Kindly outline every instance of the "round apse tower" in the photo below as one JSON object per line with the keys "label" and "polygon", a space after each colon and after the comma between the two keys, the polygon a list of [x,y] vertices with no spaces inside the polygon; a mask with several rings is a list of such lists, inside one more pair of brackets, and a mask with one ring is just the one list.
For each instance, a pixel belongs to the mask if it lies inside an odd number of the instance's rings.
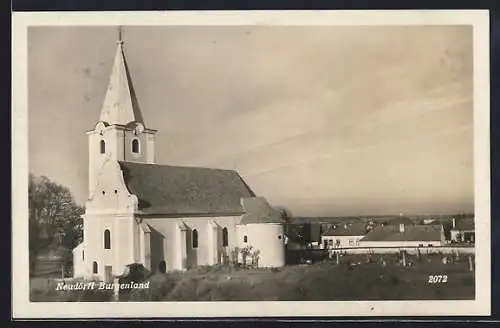
{"label": "round apse tower", "polygon": [[[257,259],[255,264],[259,267],[280,267],[285,265],[285,254],[284,221],[281,217],[280,213],[269,205],[265,199],[261,197],[251,197],[249,198],[242,198],[242,205],[245,213],[237,226],[238,244],[239,249],[249,248],[249,254],[246,259],[247,264],[251,263],[256,257]],[[250,255],[255,252],[259,252],[257,256],[253,257]],[[242,261],[242,256],[240,253],[240,261]]]}

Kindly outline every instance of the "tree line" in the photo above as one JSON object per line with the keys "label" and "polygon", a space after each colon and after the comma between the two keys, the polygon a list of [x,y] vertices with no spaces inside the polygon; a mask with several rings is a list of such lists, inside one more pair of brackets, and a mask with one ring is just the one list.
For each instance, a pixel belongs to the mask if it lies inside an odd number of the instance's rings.
{"label": "tree line", "polygon": [[29,174],[29,243],[30,265],[30,272],[32,272],[36,257],[41,252],[52,246],[61,246],[71,250],[83,240],[83,220],[81,216],[84,212],[84,207],[77,204],[70,190],[66,187],[55,182],[44,176],[37,176],[31,173]]}

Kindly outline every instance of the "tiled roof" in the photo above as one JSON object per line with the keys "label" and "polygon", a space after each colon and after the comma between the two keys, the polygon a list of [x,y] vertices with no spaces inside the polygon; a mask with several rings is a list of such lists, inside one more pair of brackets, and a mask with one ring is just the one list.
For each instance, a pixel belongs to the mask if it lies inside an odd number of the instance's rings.
{"label": "tiled roof", "polygon": [[474,230],[475,228],[474,219],[464,219],[460,220],[456,220],[455,228],[452,228],[452,230]]}
{"label": "tiled roof", "polygon": [[101,113],[100,121],[110,124],[120,124],[125,125],[131,122],[140,122],[144,124],[130,76],[128,68],[123,51],[122,43],[119,42],[117,47],[113,66],[109,80]]}
{"label": "tiled roof", "polygon": [[361,241],[437,241],[441,240],[441,225],[415,225],[405,226],[403,232],[400,233],[399,226],[389,225],[378,226],[369,232]]}
{"label": "tiled roof", "polygon": [[265,199],[261,197],[254,197],[250,198],[242,198],[242,205],[245,212],[239,224],[250,224],[273,223],[284,223],[284,222],[279,211],[271,207]]}
{"label": "tiled roof", "polygon": [[149,214],[178,215],[222,215],[243,214],[243,209],[240,198],[255,196],[236,171],[228,170],[193,167],[186,167],[126,162],[119,161],[119,164],[123,173],[125,183],[130,193],[136,195],[139,200],[139,209],[142,213]]}
{"label": "tiled roof", "polygon": [[326,232],[321,235],[325,236],[361,236],[366,234],[367,232],[366,228],[366,224],[362,223],[356,223],[352,224],[337,224],[329,228]]}

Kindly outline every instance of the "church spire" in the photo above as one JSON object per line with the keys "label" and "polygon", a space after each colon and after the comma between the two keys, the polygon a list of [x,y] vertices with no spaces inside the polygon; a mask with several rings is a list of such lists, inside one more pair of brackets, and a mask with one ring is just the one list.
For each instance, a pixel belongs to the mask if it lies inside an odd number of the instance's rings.
{"label": "church spire", "polygon": [[100,120],[109,124],[116,124],[125,125],[132,122],[139,122],[144,124],[130,76],[124,54],[123,49],[122,28],[118,27],[118,34],[117,47],[113,66],[108,84],[104,101],[100,117]]}

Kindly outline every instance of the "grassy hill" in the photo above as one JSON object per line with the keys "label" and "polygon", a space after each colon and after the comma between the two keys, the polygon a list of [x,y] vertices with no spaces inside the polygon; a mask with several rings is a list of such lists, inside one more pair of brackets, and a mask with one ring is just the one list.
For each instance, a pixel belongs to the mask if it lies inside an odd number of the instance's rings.
{"label": "grassy hill", "polygon": [[[333,300],[367,300],[474,299],[474,274],[467,269],[467,264],[441,265],[435,262],[408,268],[389,266],[384,267],[376,263],[361,264],[356,266],[337,265],[332,262],[327,262],[310,265],[285,267],[280,269],[268,270],[263,269],[237,270],[226,268],[202,268],[184,273],[165,274],[160,284],[162,292],[158,292],[159,288],[137,292],[132,295],[132,300],[195,301],[256,301],[263,300],[286,301],[297,300],[310,301]],[[449,276],[447,282],[440,284],[428,284],[429,274],[440,274],[444,272]]]}
{"label": "grassy hill", "polygon": [[[372,263],[365,263],[366,256],[353,256],[343,257],[340,264],[330,261],[309,265],[299,265],[273,269],[249,269],[225,267],[201,267],[185,272],[174,272],[163,274],[155,274],[147,279],[151,282],[149,290],[134,290],[120,300],[143,301],[257,301],[261,300],[276,301],[300,300],[305,301],[336,300],[416,300],[473,299],[475,294],[474,272],[469,271],[467,258],[463,257],[460,261],[452,264],[442,264],[439,254],[420,258],[407,258],[414,264],[410,267],[401,267],[396,256],[389,258],[385,255],[386,265],[381,265],[379,259],[374,258]],[[55,291],[52,285],[38,281],[37,283],[32,282],[32,301],[111,301],[111,293],[103,294],[99,291],[63,293]],[[429,275],[447,274],[447,281],[442,283],[429,283]]]}

